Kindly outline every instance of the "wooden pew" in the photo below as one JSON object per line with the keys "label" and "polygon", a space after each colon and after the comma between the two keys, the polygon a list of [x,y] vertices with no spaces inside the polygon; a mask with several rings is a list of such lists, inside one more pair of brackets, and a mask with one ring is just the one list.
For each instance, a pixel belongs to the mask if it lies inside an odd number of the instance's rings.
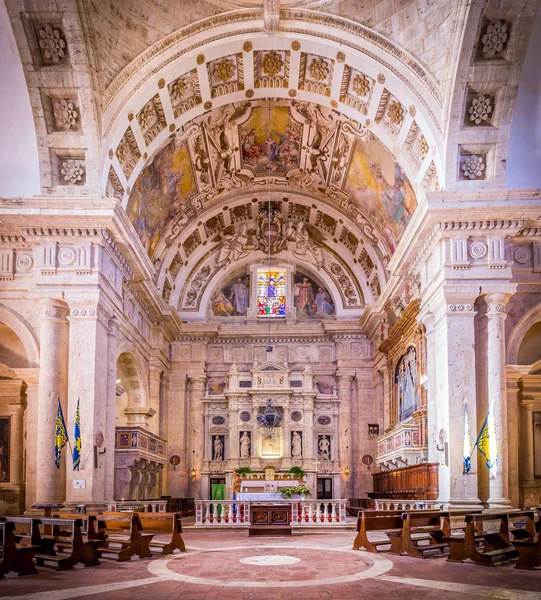
{"label": "wooden pew", "polygon": [[[98,549],[104,536],[98,535],[97,526],[97,517],[94,515],[90,515],[75,513],[59,513],[53,515],[53,519],[64,520],[72,520],[77,519],[81,520],[83,524],[82,533],[82,556],[81,563],[86,567],[100,565]],[[59,541],[56,545],[56,549],[60,554],[72,548],[71,542],[67,539]],[[58,524],[58,529],[62,526]]]}
{"label": "wooden pew", "polygon": [[15,523],[4,520],[0,522],[0,538],[2,557],[0,561],[0,578],[4,578],[5,575],[11,571],[18,573],[19,576],[34,574],[38,573],[33,561],[33,558],[39,548],[32,545],[22,546],[17,543],[15,535]]}
{"label": "wooden pew", "polygon": [[[451,529],[450,515],[448,511],[430,511],[424,512],[403,513],[401,517],[401,531],[388,532],[391,544],[389,553],[398,555],[405,554],[412,557],[425,558],[425,554],[432,554],[436,552],[442,554],[448,546],[446,538]],[[429,544],[420,544],[426,540]]]}
{"label": "wooden pew", "polygon": [[177,549],[184,553],[186,550],[182,535],[182,529],[180,513],[148,513],[144,512],[138,514],[144,532],[165,533],[171,534],[171,538],[167,541],[162,541],[153,539],[150,543],[151,550],[161,551],[162,554],[171,554]]}
{"label": "wooden pew", "polygon": [[124,513],[118,513],[103,513],[98,516],[98,535],[101,539],[102,543],[98,550],[100,557],[111,558],[109,555],[116,557],[115,560],[120,561],[130,560],[133,555],[137,555],[141,558],[152,557],[150,546],[154,534],[142,533],[142,526],[138,514]]}
{"label": "wooden pew", "polygon": [[62,570],[73,569],[75,565],[81,563],[87,566],[99,565],[97,554],[96,544],[88,544],[86,552],[82,532],[83,523],[80,518],[74,519],[62,519],[61,524],[57,518],[39,518],[39,525],[47,528],[52,525],[52,535],[41,533],[40,549],[35,556],[38,566],[53,568],[58,571]]}
{"label": "wooden pew", "polygon": [[[451,548],[447,560],[454,562],[464,562],[467,558],[478,564],[487,565],[497,565],[504,561],[517,557],[517,552],[509,537],[509,513],[487,513],[483,514],[471,514],[466,516],[466,528],[464,537],[449,536],[447,540]],[[484,524],[491,521],[500,521],[499,532],[486,531]],[[533,511],[512,513],[513,519],[524,515],[527,522],[533,522]],[[483,525],[483,530],[478,526]]]}
{"label": "wooden pew", "polygon": [[525,569],[532,570],[541,565],[541,533],[539,533],[530,540],[514,540],[513,543],[518,553],[519,557],[515,567],[517,569]]}
{"label": "wooden pew", "polygon": [[367,532],[372,531],[384,531],[384,532],[400,530],[402,526],[401,512],[391,511],[361,511],[357,521],[357,534],[353,543],[353,549],[356,550],[363,548],[370,552],[379,552],[378,546],[389,546],[391,543],[390,539],[386,539],[373,541],[368,540]]}

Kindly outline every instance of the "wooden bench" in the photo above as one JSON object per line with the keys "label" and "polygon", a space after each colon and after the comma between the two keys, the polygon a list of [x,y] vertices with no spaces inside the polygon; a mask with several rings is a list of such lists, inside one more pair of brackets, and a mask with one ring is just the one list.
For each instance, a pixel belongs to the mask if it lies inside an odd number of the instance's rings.
{"label": "wooden bench", "polygon": [[[446,511],[428,511],[424,512],[402,513],[401,518],[401,527],[399,531],[387,532],[391,543],[389,553],[398,555],[405,554],[412,557],[423,558],[436,552],[442,554],[448,546],[446,538],[451,530],[450,513]],[[420,544],[426,540],[427,544]]]}
{"label": "wooden bench", "polygon": [[519,555],[515,568],[532,570],[541,565],[541,533],[539,533],[530,540],[514,540],[513,543]]}
{"label": "wooden bench", "polygon": [[[450,546],[450,552],[447,560],[454,562],[463,562],[468,559],[478,564],[494,566],[516,557],[517,552],[509,537],[509,513],[500,513],[471,514],[466,516],[466,527],[464,537],[449,536],[447,540]],[[514,520],[518,517],[526,517],[526,523],[533,523],[533,511],[511,513]],[[485,530],[485,524],[492,521],[500,521],[499,531],[489,531]]]}
{"label": "wooden bench", "polygon": [[[64,520],[72,520],[77,519],[83,522],[82,531],[82,537],[81,562],[85,567],[96,566],[100,565],[98,549],[104,536],[98,535],[97,526],[97,517],[94,515],[90,515],[74,513],[59,513],[53,515],[53,519]],[[59,541],[56,545],[56,549],[60,554],[72,548],[71,542],[67,539]],[[58,524],[58,529],[62,526]]]}
{"label": "wooden bench", "polygon": [[136,555],[141,558],[152,557],[150,546],[154,534],[142,533],[143,528],[138,514],[124,513],[113,513],[102,513],[98,515],[98,536],[102,543],[98,549],[99,557],[110,558],[115,557],[115,560],[120,561],[130,560],[132,556]]}
{"label": "wooden bench", "polygon": [[187,551],[182,536],[181,513],[164,513],[139,513],[139,518],[144,532],[171,534],[171,538],[167,541],[153,539],[150,543],[151,550],[161,551],[162,554],[171,554],[177,549],[183,552]]}
{"label": "wooden bench", "polygon": [[0,578],[4,578],[4,575],[12,571],[22,576],[38,573],[33,561],[33,558],[39,548],[32,545],[23,546],[17,543],[15,532],[15,523],[4,520],[0,522],[0,549],[2,556],[0,563]]}
{"label": "wooden bench", "polygon": [[380,552],[379,546],[388,546],[392,543],[388,538],[383,540],[371,541],[368,539],[367,532],[374,531],[382,531],[386,532],[391,531],[400,530],[402,526],[401,512],[393,511],[361,511],[357,521],[357,534],[353,543],[353,549],[358,550],[362,548],[370,552]]}

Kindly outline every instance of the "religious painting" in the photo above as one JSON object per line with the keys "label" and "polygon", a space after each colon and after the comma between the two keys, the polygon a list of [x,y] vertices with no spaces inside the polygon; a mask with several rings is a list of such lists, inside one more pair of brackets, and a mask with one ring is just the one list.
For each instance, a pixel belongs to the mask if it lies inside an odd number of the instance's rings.
{"label": "religious painting", "polygon": [[263,317],[278,318],[286,316],[286,271],[282,270],[271,270],[259,269],[257,272],[257,317]]}
{"label": "religious painting", "polygon": [[140,173],[131,193],[126,210],[128,215],[151,259],[159,242],[169,222],[180,214],[187,205],[190,198],[195,192],[195,181],[188,148],[186,141],[179,142],[174,135],[164,147],[160,149]]}
{"label": "religious painting", "polygon": [[378,139],[372,136],[369,142],[357,140],[348,172],[345,190],[351,195],[352,200],[366,217],[383,236],[389,249],[393,254],[407,225],[417,206],[416,196],[408,178],[389,152]]}
{"label": "religious painting", "polygon": [[266,458],[275,457],[281,457],[282,453],[281,442],[281,435],[275,431],[271,437],[262,436],[261,443],[261,457],[268,457]]}
{"label": "religious painting", "polygon": [[210,377],[207,381],[207,389],[209,395],[223,395],[226,384],[226,377]]}
{"label": "religious painting", "polygon": [[234,276],[223,285],[215,290],[210,298],[211,311],[214,316],[228,317],[235,316],[246,316],[250,301],[250,275]]}
{"label": "religious painting", "polygon": [[293,287],[294,295],[294,305],[297,309],[297,317],[321,318],[333,315],[335,314],[335,309],[333,301],[327,290],[308,276],[302,273],[297,273],[294,277],[294,283]]}
{"label": "religious painting", "polygon": [[418,378],[416,355],[416,350],[412,345],[400,359],[397,365],[395,373],[395,383],[397,387],[399,414],[399,422],[411,416],[417,408],[419,403]]}
{"label": "religious painting", "polygon": [[264,107],[255,107],[246,123],[239,127],[239,140],[241,147],[241,155],[243,167],[248,168],[258,175],[263,175],[269,172],[278,174],[284,173],[293,168],[298,168],[302,142],[302,126],[294,121],[290,114],[288,107],[275,107],[270,110],[270,123],[269,119],[269,110]]}
{"label": "religious painting", "polygon": [[316,384],[319,394],[331,395],[334,393],[335,385],[335,380],[333,376],[321,375],[317,378]]}
{"label": "religious painting", "polygon": [[0,482],[10,482],[10,417],[0,418]]}
{"label": "religious painting", "polygon": [[120,433],[119,436],[118,442],[118,446],[116,447],[123,448],[128,448],[130,445],[130,439],[128,434],[126,433]]}

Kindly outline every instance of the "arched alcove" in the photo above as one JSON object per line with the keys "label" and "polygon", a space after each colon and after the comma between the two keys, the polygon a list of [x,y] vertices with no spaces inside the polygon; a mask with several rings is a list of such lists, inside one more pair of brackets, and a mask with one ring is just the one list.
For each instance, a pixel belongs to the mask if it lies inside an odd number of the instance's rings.
{"label": "arched alcove", "polygon": [[29,368],[29,363],[26,351],[23,343],[16,333],[4,323],[0,322],[0,363],[12,368]]}
{"label": "arched alcove", "polygon": [[529,365],[541,360],[541,321],[531,326],[523,337],[518,351],[517,364],[524,365]]}

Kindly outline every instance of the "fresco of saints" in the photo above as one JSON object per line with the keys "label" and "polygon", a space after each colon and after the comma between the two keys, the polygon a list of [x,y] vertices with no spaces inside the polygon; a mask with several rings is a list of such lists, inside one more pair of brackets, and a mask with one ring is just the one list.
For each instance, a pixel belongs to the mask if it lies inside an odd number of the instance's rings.
{"label": "fresco of saints", "polygon": [[320,287],[318,287],[318,292],[315,298],[315,303],[317,307],[317,314],[329,314],[333,311],[333,306],[331,298],[327,291]]}
{"label": "fresco of saints", "polygon": [[247,134],[242,144],[242,158],[250,164],[255,166],[261,153],[261,145],[256,142],[256,132],[253,127]]}
{"label": "fresco of saints", "polygon": [[313,288],[307,277],[304,277],[302,283],[296,283],[294,289],[294,293],[295,305],[299,311],[302,311],[309,315],[313,314],[313,309],[314,297]]}
{"label": "fresco of saints", "polygon": [[248,289],[239,276],[231,287],[230,297],[231,303],[234,309],[234,315],[245,315],[249,304],[249,291]]}
{"label": "fresco of saints", "polygon": [[286,131],[284,135],[282,135],[278,132],[272,132],[281,140],[276,150],[276,159],[281,162],[287,165],[291,165],[293,163],[297,163],[300,151],[300,145],[294,134],[290,131]]}
{"label": "fresco of saints", "polygon": [[214,315],[219,316],[232,316],[234,308],[230,301],[220,289],[217,289],[213,294],[211,300],[211,304],[212,310]]}

